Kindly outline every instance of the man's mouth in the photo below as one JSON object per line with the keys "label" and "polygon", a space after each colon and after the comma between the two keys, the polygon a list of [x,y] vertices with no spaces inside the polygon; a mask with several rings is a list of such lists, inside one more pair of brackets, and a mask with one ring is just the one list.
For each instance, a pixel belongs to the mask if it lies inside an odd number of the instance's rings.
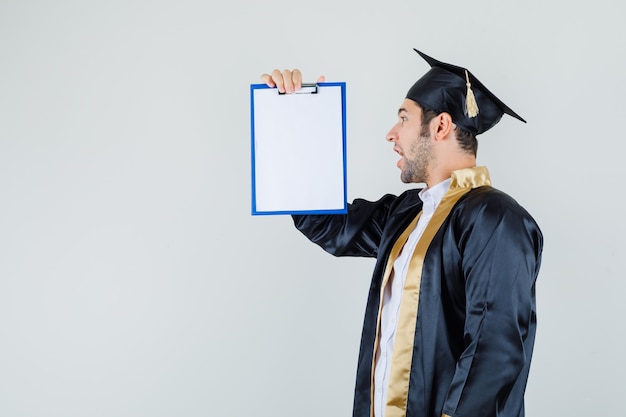
{"label": "man's mouth", "polygon": [[404,155],[400,148],[396,147],[393,148],[393,149],[401,158],[397,161],[396,166],[399,168],[401,168],[403,159],[404,159]]}

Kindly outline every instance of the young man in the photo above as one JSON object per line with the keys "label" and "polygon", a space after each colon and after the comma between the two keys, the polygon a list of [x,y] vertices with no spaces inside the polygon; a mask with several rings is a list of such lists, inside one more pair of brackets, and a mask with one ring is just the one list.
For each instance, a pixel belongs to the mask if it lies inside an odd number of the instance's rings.
{"label": "young man", "polygon": [[[356,199],[349,207],[346,215],[321,215],[293,216],[296,227],[313,242],[335,256],[364,256],[377,258],[369,293],[359,356],[353,415],[357,417],[524,417],[524,396],[536,331],[535,282],[540,267],[543,237],[533,218],[510,196],[492,187],[487,168],[476,166],[477,136],[494,126],[505,113],[523,121],[520,117],[490,92],[466,69],[438,61],[416,50],[432,68],[410,88],[398,111],[398,120],[386,136],[400,157],[398,163],[403,183],[426,183],[426,188],[407,191],[398,196],[386,195],[374,202]],[[290,93],[301,86],[301,72],[276,70],[260,78],[268,85]]]}

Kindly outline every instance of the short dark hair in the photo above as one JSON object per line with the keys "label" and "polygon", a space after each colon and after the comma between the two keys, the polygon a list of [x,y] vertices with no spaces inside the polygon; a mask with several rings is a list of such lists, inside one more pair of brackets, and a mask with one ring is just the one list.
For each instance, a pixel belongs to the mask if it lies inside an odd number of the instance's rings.
{"label": "short dark hair", "polygon": [[[477,155],[478,142],[475,135],[457,125],[455,128],[457,140],[461,149],[475,156]],[[418,105],[422,110],[422,118],[421,116],[422,130],[421,135],[425,137],[428,133],[428,125],[434,117],[440,114],[440,113],[419,104]]]}

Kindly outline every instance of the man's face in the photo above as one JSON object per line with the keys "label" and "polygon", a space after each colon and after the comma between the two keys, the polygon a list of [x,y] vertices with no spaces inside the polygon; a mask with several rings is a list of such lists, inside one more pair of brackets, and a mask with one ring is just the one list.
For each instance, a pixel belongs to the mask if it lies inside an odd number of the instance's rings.
{"label": "man's face", "polygon": [[421,183],[426,182],[427,177],[427,173],[434,159],[434,155],[428,125],[424,128],[421,122],[422,114],[422,110],[413,100],[405,99],[400,107],[398,111],[398,121],[392,128],[387,135],[387,140],[394,143],[394,151],[398,153],[401,157],[397,164],[401,171],[401,180],[405,183]]}

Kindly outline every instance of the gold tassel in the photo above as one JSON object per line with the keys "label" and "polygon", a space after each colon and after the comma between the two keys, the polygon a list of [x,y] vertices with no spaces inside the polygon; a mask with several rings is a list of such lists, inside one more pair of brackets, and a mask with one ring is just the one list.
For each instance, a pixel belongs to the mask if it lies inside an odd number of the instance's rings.
{"label": "gold tassel", "polygon": [[477,116],[479,112],[478,106],[473,92],[471,88],[471,84],[469,80],[468,70],[465,70],[466,78],[467,93],[466,98],[466,112],[469,118],[472,118]]}

